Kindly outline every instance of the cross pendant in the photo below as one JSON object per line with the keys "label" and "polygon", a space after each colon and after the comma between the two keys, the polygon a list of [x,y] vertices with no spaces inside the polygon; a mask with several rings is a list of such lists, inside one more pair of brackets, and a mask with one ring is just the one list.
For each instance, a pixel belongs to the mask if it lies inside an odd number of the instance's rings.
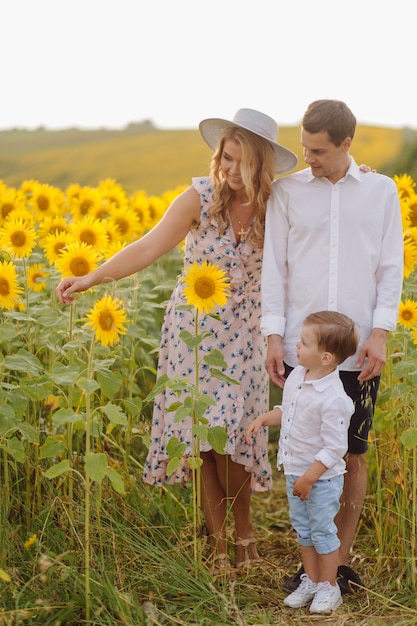
{"label": "cross pendant", "polygon": [[241,241],[245,242],[246,236],[246,232],[242,226],[240,231],[238,231],[238,234],[241,240]]}

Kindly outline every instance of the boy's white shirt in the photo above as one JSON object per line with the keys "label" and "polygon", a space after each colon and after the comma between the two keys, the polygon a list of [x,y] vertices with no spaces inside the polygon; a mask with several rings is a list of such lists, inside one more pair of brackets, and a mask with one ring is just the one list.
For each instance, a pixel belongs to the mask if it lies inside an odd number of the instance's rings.
{"label": "boy's white shirt", "polygon": [[324,480],[346,472],[344,457],[347,451],[348,440],[347,435],[351,417],[354,411],[353,400],[346,394],[337,369],[320,379],[305,381],[306,368],[297,365],[288,377],[284,386],[282,402],[282,416],[277,463],[279,469],[283,465],[284,473],[299,476],[303,475],[316,459],[328,468],[319,479]]}

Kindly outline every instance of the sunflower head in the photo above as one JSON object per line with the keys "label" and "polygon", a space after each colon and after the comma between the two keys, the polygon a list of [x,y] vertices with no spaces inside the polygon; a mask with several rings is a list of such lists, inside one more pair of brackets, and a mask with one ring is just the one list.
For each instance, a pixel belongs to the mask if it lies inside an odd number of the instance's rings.
{"label": "sunflower head", "polygon": [[184,281],[185,287],[183,292],[188,304],[194,306],[201,314],[214,312],[217,307],[223,307],[226,303],[230,288],[226,273],[217,266],[205,261],[200,265],[196,263],[189,267],[185,275]]}
{"label": "sunflower head", "polygon": [[0,261],[0,307],[9,310],[13,309],[17,305],[19,304],[19,297],[23,290],[19,285],[15,265],[10,261]]}
{"label": "sunflower head", "polygon": [[95,336],[96,340],[101,342],[103,346],[111,345],[120,340],[120,336],[126,334],[126,328],[124,325],[127,321],[125,311],[122,302],[107,295],[97,302],[86,317],[90,320],[86,323],[93,328],[95,332]]}
{"label": "sunflower head", "polygon": [[410,299],[400,302],[398,322],[407,329],[411,328],[417,324],[417,302]]}
{"label": "sunflower head", "polygon": [[101,256],[96,250],[89,245],[82,242],[76,241],[70,243],[61,251],[60,255],[56,258],[55,263],[58,270],[62,272],[62,277],[77,276],[83,276],[96,269]]}

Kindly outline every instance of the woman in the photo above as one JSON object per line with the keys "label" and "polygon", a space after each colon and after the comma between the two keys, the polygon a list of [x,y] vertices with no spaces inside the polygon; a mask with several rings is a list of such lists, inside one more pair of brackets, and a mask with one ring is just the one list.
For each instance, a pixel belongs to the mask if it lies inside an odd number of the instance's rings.
{"label": "woman", "polygon": [[[210,346],[221,350],[228,365],[226,374],[238,381],[239,385],[230,385],[215,379],[207,380],[203,370],[204,390],[216,400],[216,405],[208,408],[205,416],[211,425],[226,426],[228,436],[225,454],[218,454],[205,442],[201,443],[202,506],[212,546],[215,566],[220,570],[229,568],[230,560],[227,551],[226,522],[229,503],[235,520],[236,566],[259,562],[250,513],[250,493],[271,488],[271,469],[268,457],[266,428],[260,432],[254,445],[245,443],[245,430],[256,416],[268,410],[268,377],[265,368],[265,340],[259,332],[260,312],[260,281],[266,205],[275,175],[294,169],[298,160],[294,154],[276,142],[278,127],[269,116],[251,109],[240,109],[231,121],[220,119],[205,119],[199,125],[202,137],[213,150],[210,177],[192,179],[192,185],[174,200],[160,222],[141,239],[131,244],[86,276],[63,279],[56,289],[60,302],[71,304],[74,293],[84,291],[97,284],[126,277],[147,267],[186,239],[184,266],[168,305],[162,328],[158,375],[188,378],[194,367],[194,353],[188,350],[179,335],[184,329],[194,333],[194,316],[188,311],[178,310],[177,304],[184,304],[184,272],[194,263],[208,262],[227,272],[231,290],[226,304],[219,312],[219,320],[207,316],[201,320],[200,329],[211,331]],[[167,457],[166,444],[172,435],[188,445],[185,457],[191,454],[191,430],[189,419],[175,424],[172,412],[165,411],[177,396],[166,390],[155,398],[151,439],[144,475],[145,482],[157,486],[168,483],[189,481],[191,476],[186,460],[173,475],[166,476]]]}

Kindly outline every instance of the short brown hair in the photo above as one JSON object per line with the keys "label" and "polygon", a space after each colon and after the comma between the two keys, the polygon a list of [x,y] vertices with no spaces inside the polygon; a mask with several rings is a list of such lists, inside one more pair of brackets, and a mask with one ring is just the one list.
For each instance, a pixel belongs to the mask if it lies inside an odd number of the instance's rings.
{"label": "short brown hair", "polygon": [[353,139],[355,132],[357,121],[352,112],[344,102],[337,100],[323,99],[312,102],[308,107],[303,117],[302,126],[307,133],[312,133],[327,132],[332,143],[336,146],[340,146],[347,137]]}
{"label": "short brown hair", "polygon": [[337,364],[341,363],[347,358],[355,354],[358,344],[358,333],[354,322],[347,316],[339,312],[325,310],[313,313],[307,316],[304,321],[304,325],[308,325],[315,326],[315,332],[319,348],[320,348],[335,355]]}

